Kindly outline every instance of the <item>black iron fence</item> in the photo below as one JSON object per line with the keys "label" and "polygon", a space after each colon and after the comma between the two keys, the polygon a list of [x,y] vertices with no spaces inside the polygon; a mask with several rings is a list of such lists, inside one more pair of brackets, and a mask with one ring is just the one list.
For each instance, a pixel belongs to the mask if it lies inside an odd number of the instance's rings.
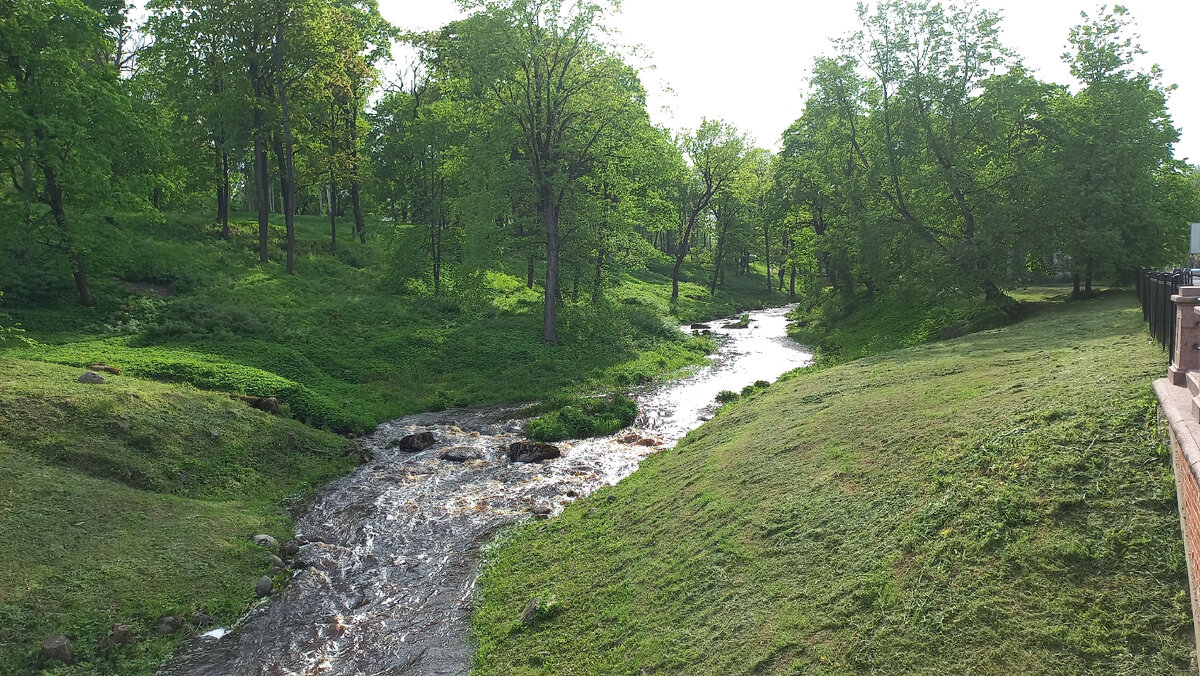
{"label": "black iron fence", "polygon": [[1139,268],[1137,279],[1137,291],[1140,301],[1144,319],[1148,323],[1151,336],[1173,357],[1175,348],[1176,308],[1170,297],[1177,294],[1181,286],[1193,284],[1193,273],[1189,270],[1174,272],[1159,272],[1144,268]]}

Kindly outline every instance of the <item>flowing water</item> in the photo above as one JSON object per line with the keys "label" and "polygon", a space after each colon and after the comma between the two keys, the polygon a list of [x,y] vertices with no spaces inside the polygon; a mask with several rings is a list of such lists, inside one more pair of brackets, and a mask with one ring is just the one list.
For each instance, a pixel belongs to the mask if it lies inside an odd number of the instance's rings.
{"label": "flowing water", "polygon": [[[572,500],[628,476],[648,454],[672,445],[712,414],[720,390],[738,390],[759,380],[773,381],[786,371],[808,364],[812,356],[786,337],[786,307],[753,312],[749,329],[722,328],[729,320],[710,322],[720,347],[709,363],[686,377],[635,391],[641,414],[633,427],[613,436],[559,444],[563,457],[539,463],[510,463],[503,449],[520,438],[521,422],[504,419],[513,409],[460,410],[414,415],[381,425],[367,441],[375,457],[350,475],[330,484],[295,525],[304,542],[290,586],[260,605],[228,633],[198,638],[163,671],[164,676],[387,675],[451,676],[468,672],[471,656],[467,639],[471,598],[482,546],[501,528],[540,513],[555,513]],[[421,453],[405,453],[386,447],[389,441],[419,431],[433,431],[438,443]],[[441,459],[450,449],[463,461]]]}

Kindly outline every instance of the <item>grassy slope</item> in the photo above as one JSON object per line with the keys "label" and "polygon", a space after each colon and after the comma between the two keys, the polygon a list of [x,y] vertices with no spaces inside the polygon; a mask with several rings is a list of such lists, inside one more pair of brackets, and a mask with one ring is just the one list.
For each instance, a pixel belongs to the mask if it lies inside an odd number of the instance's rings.
{"label": "grassy slope", "polygon": [[[517,528],[491,553],[481,581],[481,604],[475,615],[478,674],[1179,674],[1186,673],[1190,645],[1185,573],[1168,458],[1154,431],[1149,382],[1163,371],[1163,353],[1146,341],[1138,310],[1127,296],[1046,309],[1021,324],[797,375],[726,409],[673,450],[651,457],[633,477],[569,506],[559,519]],[[521,625],[518,614],[535,595],[543,604],[532,625]]]}
{"label": "grassy slope", "polygon": [[[142,377],[191,382],[203,388],[279,396],[293,412],[321,426],[353,430],[412,412],[452,406],[539,399],[563,390],[634,384],[702,359],[708,341],[684,341],[670,325],[762,304],[761,281],[729,275],[730,287],[713,299],[701,284],[709,273],[689,266],[678,305],[669,306],[669,266],[654,262],[649,269],[613,269],[605,305],[568,302],[561,315],[561,347],[542,345],[540,288],[526,289],[523,266],[516,263],[483,276],[472,290],[440,300],[406,292],[403,271],[425,266],[418,248],[390,258],[384,225],[372,224],[371,233],[382,232],[365,246],[345,241],[337,256],[327,252],[327,222],[320,218],[299,217],[297,275],[285,275],[279,262],[258,266],[253,224],[239,221],[232,243],[218,239],[215,230],[192,217],[172,217],[165,223],[125,222],[111,233],[110,251],[94,262],[94,283],[101,306],[89,311],[78,307],[64,271],[32,269],[0,281],[5,290],[5,309],[44,347],[20,352],[22,357],[77,365],[106,360]],[[165,299],[137,298],[125,282],[152,282],[174,294]]]}
{"label": "grassy slope", "polygon": [[[252,409],[225,396],[123,376],[110,376],[107,385],[76,384],[81,369],[0,357],[0,567],[0,674],[28,674],[44,667],[52,674],[150,674],[184,636],[156,638],[151,630],[159,616],[178,613],[191,620],[197,610],[207,611],[228,627],[254,600],[253,585],[269,566],[265,551],[249,542],[249,536],[263,531],[284,540],[291,531],[283,500],[302,496],[317,484],[345,471],[350,461],[341,457],[344,439]],[[40,640],[56,632],[72,637],[80,664],[70,668],[39,663]],[[133,646],[107,650],[100,644],[115,622],[131,623],[139,640]]]}
{"label": "grassy slope", "polygon": [[[122,219],[90,259],[98,307],[78,308],[68,273],[34,261],[0,270],[5,307],[41,345],[0,350],[0,674],[26,674],[45,666],[54,674],[150,674],[180,638],[153,638],[150,631],[158,616],[206,610],[227,626],[253,600],[252,585],[266,569],[265,554],[246,540],[255,531],[287,538],[291,526],[281,503],[346,470],[341,438],[248,408],[219,392],[277,395],[297,415],[319,426],[355,429],[410,412],[450,405],[528,400],[558,393],[639,382],[704,358],[709,342],[682,339],[672,324],[759,305],[757,281],[730,276],[730,289],[711,299],[702,284],[708,273],[688,267],[679,304],[669,306],[669,267],[614,270],[607,304],[599,310],[571,304],[563,310],[562,347],[540,344],[540,290],[526,288],[519,269],[490,272],[472,295],[444,300],[404,293],[383,240],[345,244],[337,256],[326,253],[324,219],[299,218],[297,276],[286,276],[278,262],[258,267],[252,226],[239,222],[233,242],[222,241],[197,217],[172,217],[164,224]],[[56,632],[73,637],[82,665],[56,671],[35,658],[42,638]],[[133,623],[140,640],[133,648],[105,651],[99,643],[116,621]],[[100,360],[125,370],[105,386],[76,384],[81,367]],[[273,227],[277,259],[282,228]],[[134,286],[170,296],[135,294]]]}

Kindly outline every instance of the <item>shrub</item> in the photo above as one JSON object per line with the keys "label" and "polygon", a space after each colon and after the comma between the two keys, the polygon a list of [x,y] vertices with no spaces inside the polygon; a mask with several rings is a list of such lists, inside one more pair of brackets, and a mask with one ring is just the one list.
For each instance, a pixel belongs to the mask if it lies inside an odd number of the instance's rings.
{"label": "shrub", "polygon": [[638,413],[636,402],[620,393],[611,396],[568,400],[556,409],[528,421],[525,426],[525,433],[531,440],[546,442],[587,438],[612,434],[633,423]]}
{"label": "shrub", "polygon": [[740,395],[736,392],[729,390],[721,390],[716,397],[716,401],[722,404],[733,402],[740,398]]}

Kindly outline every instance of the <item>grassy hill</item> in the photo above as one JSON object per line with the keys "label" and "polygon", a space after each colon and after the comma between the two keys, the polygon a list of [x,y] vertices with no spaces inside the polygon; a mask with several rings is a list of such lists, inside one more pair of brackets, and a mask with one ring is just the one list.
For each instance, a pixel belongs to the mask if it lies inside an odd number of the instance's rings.
{"label": "grassy hill", "polygon": [[[1166,357],[1147,338],[1132,297],[1116,296],[1090,302],[1052,305],[1021,324],[799,374],[726,409],[672,450],[651,457],[634,476],[571,505],[550,523],[532,523],[509,532],[488,556],[474,623],[477,674],[810,674],[833,675],[964,674],[1186,674],[1191,646],[1186,579],[1169,458],[1163,446],[1148,383],[1163,372]],[[541,599],[532,623],[518,619],[533,598]]]}
{"label": "grassy hill", "polygon": [[[267,551],[251,543],[250,536],[265,532],[284,542],[291,534],[291,521],[285,508],[353,465],[342,455],[345,439],[252,408],[222,395],[120,375],[99,386],[75,382],[82,369],[0,356],[0,674],[54,673],[74,676],[151,674],[188,632],[160,638],[152,628],[164,614],[184,617],[192,631],[200,612],[228,627],[255,601],[254,584],[268,570]],[[42,638],[60,632],[74,640],[79,664],[69,668],[39,661]],[[104,644],[114,623],[131,624],[137,641],[129,647]]]}
{"label": "grassy hill", "polygon": [[140,377],[193,384],[204,389],[279,397],[292,414],[315,425],[356,432],[404,414],[452,406],[536,400],[564,390],[613,387],[641,382],[702,359],[712,345],[706,340],[685,340],[674,327],[678,322],[728,314],[784,297],[764,295],[762,278],[728,276],[729,287],[711,298],[705,285],[711,272],[689,266],[677,305],[669,304],[670,268],[665,260],[611,269],[603,304],[593,305],[585,288],[578,303],[568,299],[561,313],[561,346],[553,347],[541,343],[541,288],[526,288],[524,261],[504,259],[493,269],[447,281],[447,294],[436,299],[416,277],[426,264],[412,228],[372,222],[367,245],[344,241],[336,254],[328,251],[326,220],[316,217],[298,217],[297,275],[285,275],[281,263],[282,226],[273,225],[273,263],[258,265],[254,224],[236,221],[232,241],[221,240],[216,229],[195,216],[170,216],[163,222],[119,218],[103,255],[93,258],[93,283],[99,303],[95,309],[79,308],[69,274],[44,260],[0,271],[4,308],[42,347],[17,351],[21,358],[81,366],[103,361]]}
{"label": "grassy hill", "polygon": [[[600,306],[568,301],[562,312],[562,346],[542,345],[540,288],[527,289],[519,262],[449,284],[449,294],[437,299],[412,281],[422,253],[404,248],[414,229],[373,223],[368,245],[346,242],[336,255],[327,250],[324,219],[299,218],[297,275],[285,275],[279,262],[258,266],[252,224],[239,221],[229,242],[200,217],[172,216],[162,222],[119,218],[90,262],[97,307],[78,307],[68,273],[49,260],[27,260],[0,269],[4,308],[37,344],[0,344],[0,675],[41,673],[77,676],[151,674],[205,614],[228,627],[255,601],[254,584],[268,569],[267,553],[248,539],[260,532],[286,541],[293,528],[287,508],[354,464],[342,454],[347,440],[326,431],[361,432],[384,420],[421,410],[533,399],[641,382],[702,359],[712,346],[708,340],[685,338],[676,323],[763,304],[759,279],[729,277],[730,287],[713,299],[702,285],[706,271],[690,267],[679,304],[669,305],[669,268],[662,262],[615,268]],[[60,632],[72,638],[79,663],[70,668],[37,657],[43,638]],[[283,416],[271,416],[230,398],[230,392],[280,398]],[[76,383],[83,368],[100,361],[122,369],[101,386]],[[183,632],[163,638],[152,631],[163,615],[178,615],[188,622]],[[136,639],[130,647],[108,645],[106,637],[117,622],[131,624]],[[281,226],[273,226],[273,254],[280,259]]]}

